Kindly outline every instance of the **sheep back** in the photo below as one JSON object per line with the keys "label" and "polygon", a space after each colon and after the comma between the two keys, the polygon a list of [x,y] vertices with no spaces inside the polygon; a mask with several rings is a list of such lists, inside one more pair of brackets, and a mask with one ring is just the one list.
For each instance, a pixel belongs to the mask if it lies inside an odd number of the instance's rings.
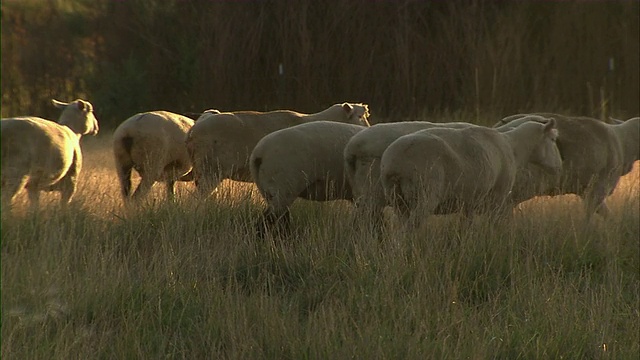
{"label": "sheep back", "polygon": [[386,206],[386,201],[380,180],[380,159],[383,153],[389,145],[400,137],[417,131],[435,127],[462,128],[477,126],[472,124],[463,122],[447,123],[435,123],[423,121],[408,121],[391,123],[376,124],[358,133],[347,143],[344,153],[345,166],[347,170],[348,179],[353,190],[356,203],[370,205],[380,208]]}
{"label": "sheep back", "polygon": [[623,121],[619,121],[609,125],[617,135],[622,147],[623,156],[622,175],[625,175],[631,171],[635,162],[640,160],[640,117],[636,117]]}
{"label": "sheep back", "polygon": [[[623,172],[623,164],[624,152],[622,143],[611,126],[597,119],[585,117],[572,117],[549,113],[536,113],[536,115],[555,118],[558,131],[557,145],[563,160],[563,170],[559,176],[549,175],[536,166],[531,164],[518,173],[517,179],[512,194],[515,201],[520,202],[538,195],[556,195],[568,193],[573,193],[583,196],[596,187],[600,193],[610,193],[616,185]],[[512,126],[516,126],[526,120],[515,115],[501,120],[500,125],[507,123]]]}
{"label": "sheep back", "polygon": [[267,112],[239,111],[231,113],[207,114],[198,119],[186,138],[187,147],[196,170],[196,176],[217,177],[216,181],[226,178],[238,181],[252,182],[252,178],[249,166],[249,156],[258,142],[265,136],[273,132],[294,126],[312,122],[323,121],[346,123],[362,123],[367,124],[368,106],[361,104],[344,103],[334,105],[320,112],[312,114],[306,114],[288,110],[279,110]]}
{"label": "sheep back", "polygon": [[118,126],[113,135],[113,146],[116,166],[133,166],[138,171],[154,178],[155,181],[173,181],[187,174],[191,169],[191,162],[184,143],[185,136],[194,123],[191,119],[181,115],[165,111],[155,111],[137,114],[127,119]]}
{"label": "sheep back", "polygon": [[7,183],[28,176],[29,178],[27,186],[33,189],[45,190],[56,184],[69,173],[75,175],[80,172],[81,164],[79,138],[71,129],[48,120],[36,117],[15,117],[1,120],[1,159],[2,169],[1,173],[3,186]]}
{"label": "sheep back", "polygon": [[344,147],[352,136],[363,130],[364,126],[325,121],[317,121],[276,131],[266,136],[258,142],[251,155],[251,173],[261,194],[270,205],[281,209],[288,206],[298,197],[320,201],[343,199],[352,199],[351,189],[345,177],[343,162]]}
{"label": "sheep back", "polygon": [[385,150],[381,159],[381,180],[390,202],[396,204],[399,198],[412,207],[417,206],[421,199],[429,203],[428,213],[433,213],[438,206],[444,203],[463,204],[467,207],[476,207],[481,205],[498,206],[504,203],[514,182],[517,166],[510,145],[497,130],[478,127],[470,127],[461,129],[437,128],[423,130],[398,138]]}
{"label": "sheep back", "polygon": [[223,176],[239,181],[251,182],[248,159],[251,152],[260,139],[271,132],[287,127],[300,124],[302,115],[292,111],[281,110],[267,113],[250,112],[226,113],[211,115],[198,120],[187,135],[186,140],[188,150],[195,167],[203,171],[207,168],[219,169],[226,172]]}

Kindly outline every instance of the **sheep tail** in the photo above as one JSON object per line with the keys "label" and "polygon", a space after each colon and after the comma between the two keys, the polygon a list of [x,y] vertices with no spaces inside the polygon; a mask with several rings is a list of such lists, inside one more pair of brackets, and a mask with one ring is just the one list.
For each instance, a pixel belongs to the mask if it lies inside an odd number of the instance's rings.
{"label": "sheep tail", "polygon": [[129,136],[125,136],[127,137],[123,137],[121,141],[122,142],[122,146],[125,151],[127,155],[131,156],[131,150],[133,146],[133,138]]}
{"label": "sheep tail", "polygon": [[263,161],[262,158],[258,157],[254,159],[253,160],[251,168],[252,175],[254,178],[254,182],[257,183],[259,182],[259,172]]}
{"label": "sheep tail", "polygon": [[132,171],[134,164],[131,157],[131,153],[133,145],[133,138],[130,136],[124,136],[121,140],[122,149],[126,155],[126,159],[119,155],[120,159],[117,159],[117,171],[121,186],[122,195],[126,198],[130,195],[131,191],[131,179]]}
{"label": "sheep tail", "polygon": [[354,175],[356,170],[356,156],[354,155],[349,155],[346,159],[347,169],[347,173],[350,178],[353,178]]}
{"label": "sheep tail", "polygon": [[189,129],[186,134],[185,140],[185,144],[187,151],[188,155],[193,163],[194,157],[194,152],[195,154],[192,133],[192,129]]}

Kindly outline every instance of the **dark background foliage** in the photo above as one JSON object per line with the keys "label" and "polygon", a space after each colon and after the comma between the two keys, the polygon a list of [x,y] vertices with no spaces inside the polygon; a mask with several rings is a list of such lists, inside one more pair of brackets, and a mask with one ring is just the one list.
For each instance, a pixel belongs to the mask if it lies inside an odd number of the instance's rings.
{"label": "dark background foliage", "polygon": [[298,0],[294,1],[128,0],[2,0],[2,117],[31,114],[55,119],[58,113],[49,104],[50,97],[68,101],[79,97],[92,101],[103,127],[113,127],[136,112],[162,109],[182,113],[214,108],[222,110],[269,110],[284,108],[313,113],[339,101],[366,102],[377,121],[390,121],[446,113],[473,113],[472,121],[493,123],[495,118],[521,111],[555,111],[600,117],[607,114],[623,118],[639,114],[640,84],[639,74],[640,10],[639,1],[389,1]]}

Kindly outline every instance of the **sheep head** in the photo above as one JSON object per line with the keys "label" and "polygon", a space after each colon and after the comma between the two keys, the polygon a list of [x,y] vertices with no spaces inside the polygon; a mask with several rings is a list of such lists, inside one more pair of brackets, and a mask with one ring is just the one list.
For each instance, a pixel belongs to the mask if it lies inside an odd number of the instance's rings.
{"label": "sheep head", "polygon": [[99,130],[99,124],[93,113],[93,105],[89,102],[81,99],[77,99],[69,103],[67,103],[52,99],[51,101],[54,106],[62,110],[62,112],[58,120],[59,124],[64,125],[68,127],[77,134],[82,135],[96,135]]}

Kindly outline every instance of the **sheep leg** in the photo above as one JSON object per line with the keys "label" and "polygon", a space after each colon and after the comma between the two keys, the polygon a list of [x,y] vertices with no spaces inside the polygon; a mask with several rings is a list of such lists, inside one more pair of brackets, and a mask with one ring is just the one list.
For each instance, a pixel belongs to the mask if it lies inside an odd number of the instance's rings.
{"label": "sheep leg", "polygon": [[407,231],[413,231],[419,228],[420,222],[421,224],[420,214],[429,214],[434,211],[428,212],[422,211],[422,207],[418,207],[419,204],[405,201],[401,201],[396,208],[403,224],[404,229]]}
{"label": "sheep leg", "polygon": [[264,239],[270,228],[273,221],[269,210],[267,208],[263,213],[258,219],[255,224],[255,231],[257,238]]}
{"label": "sheep leg", "polygon": [[9,213],[11,212],[12,204],[14,198],[17,193],[24,187],[27,180],[27,176],[21,176],[19,177],[11,178],[11,180],[2,179],[2,188],[0,192],[1,200],[2,212],[6,211]]}
{"label": "sheep leg", "polygon": [[194,182],[199,198],[204,199],[210,196],[213,190],[217,188],[224,177],[222,175],[222,169],[219,164],[211,160],[208,157],[206,158],[194,161],[192,170]]}
{"label": "sheep leg", "polygon": [[596,191],[583,198],[585,205],[585,214],[587,221],[591,218],[594,213],[596,213],[606,218],[610,213],[609,209],[605,202],[605,197],[604,192],[600,191]]}
{"label": "sheep leg", "polygon": [[381,232],[384,227],[385,223],[384,224],[383,207],[376,207],[359,204],[356,204],[356,208],[354,222],[354,227],[360,229],[366,228],[370,228],[373,232],[377,234]]}
{"label": "sheep leg", "polygon": [[61,193],[61,205],[68,205],[70,202],[76,190],[76,179],[69,176],[61,180],[58,187]]}
{"label": "sheep leg", "polygon": [[[512,204],[506,203],[494,203],[494,207],[483,209],[482,213],[487,216],[487,220],[494,226],[501,226],[508,225],[513,219],[513,208]],[[467,220],[468,225],[473,225],[473,218],[469,217]]]}
{"label": "sheep leg", "polygon": [[585,211],[585,216],[587,221],[589,221],[594,213],[597,213],[604,217],[609,216],[609,210],[605,202],[606,197],[609,195],[610,191],[606,189],[604,184],[595,182],[591,184],[587,187],[587,191],[580,195],[583,199]]}
{"label": "sheep leg", "polygon": [[201,198],[206,198],[218,187],[221,182],[221,178],[218,174],[214,175],[209,176],[198,177],[195,181],[195,185]]}
{"label": "sheep leg", "polygon": [[[369,193],[356,194],[356,190],[354,187],[353,202],[355,209],[355,219],[359,222],[364,223],[371,222],[377,214],[378,209],[377,203]],[[384,200],[384,193],[382,197]]]}
{"label": "sheep leg", "polygon": [[369,220],[373,226],[374,231],[379,232],[380,232],[384,229],[385,225],[384,212],[383,214],[384,207],[376,207],[372,209],[371,209],[368,215]]}
{"label": "sheep leg", "polygon": [[[394,210],[397,215],[407,221],[411,213],[411,209],[412,207],[409,199],[413,196],[408,196],[406,189],[402,189],[398,184],[394,184],[394,186],[389,189],[385,191],[388,201],[390,205]],[[405,190],[404,192],[401,190]]]}
{"label": "sheep leg", "polygon": [[189,172],[178,179],[178,181],[187,182],[195,181],[194,180],[194,174],[193,170],[190,170]]}
{"label": "sheep leg", "polygon": [[486,205],[481,209],[481,211],[488,214],[497,221],[500,222],[506,221],[512,218],[514,205],[509,196],[509,191],[504,191],[500,192],[491,192],[487,197]]}
{"label": "sheep leg", "polygon": [[290,233],[291,229],[291,215],[289,209],[287,208],[284,213],[281,214],[278,218],[278,225],[277,230],[278,234],[282,235],[286,235]]}
{"label": "sheep leg", "polygon": [[296,200],[297,196],[291,194],[299,194],[301,191],[291,191],[287,194],[279,192],[260,191],[268,204],[268,207],[263,216],[260,225],[263,230],[259,228],[258,235],[263,237],[265,232],[271,232],[279,236],[287,236],[290,232],[290,223],[291,223],[289,206]]}
{"label": "sheep leg", "polygon": [[420,186],[417,188],[407,186],[403,188],[403,196],[397,202],[397,208],[404,219],[405,229],[410,231],[414,231],[418,229],[424,218],[435,213],[437,208],[443,204],[443,199],[444,187],[435,185],[422,179]]}
{"label": "sheep leg", "polygon": [[133,164],[128,164],[124,165],[117,166],[117,173],[120,183],[121,189],[121,193],[124,199],[128,199],[130,195],[131,191],[131,185],[132,187],[131,179]]}
{"label": "sheep leg", "polygon": [[132,196],[134,199],[138,199],[145,198],[148,194],[155,182],[155,181],[154,179],[153,181],[151,176],[145,176],[143,175],[140,182],[137,187]]}
{"label": "sheep leg", "polygon": [[39,208],[40,190],[37,186],[31,186],[27,185],[28,196],[30,205],[30,209],[33,213],[35,211]]}
{"label": "sheep leg", "polygon": [[175,196],[175,181],[171,180],[165,181],[167,199],[172,200],[174,200]]}
{"label": "sheep leg", "polygon": [[605,218],[608,218],[610,215],[610,211],[605,201],[603,200],[596,209],[596,213]]}
{"label": "sheep leg", "polygon": [[265,238],[268,233],[280,236],[286,235],[290,233],[291,216],[288,208],[283,211],[278,212],[271,208],[267,208],[256,225],[256,233],[259,238]]}

